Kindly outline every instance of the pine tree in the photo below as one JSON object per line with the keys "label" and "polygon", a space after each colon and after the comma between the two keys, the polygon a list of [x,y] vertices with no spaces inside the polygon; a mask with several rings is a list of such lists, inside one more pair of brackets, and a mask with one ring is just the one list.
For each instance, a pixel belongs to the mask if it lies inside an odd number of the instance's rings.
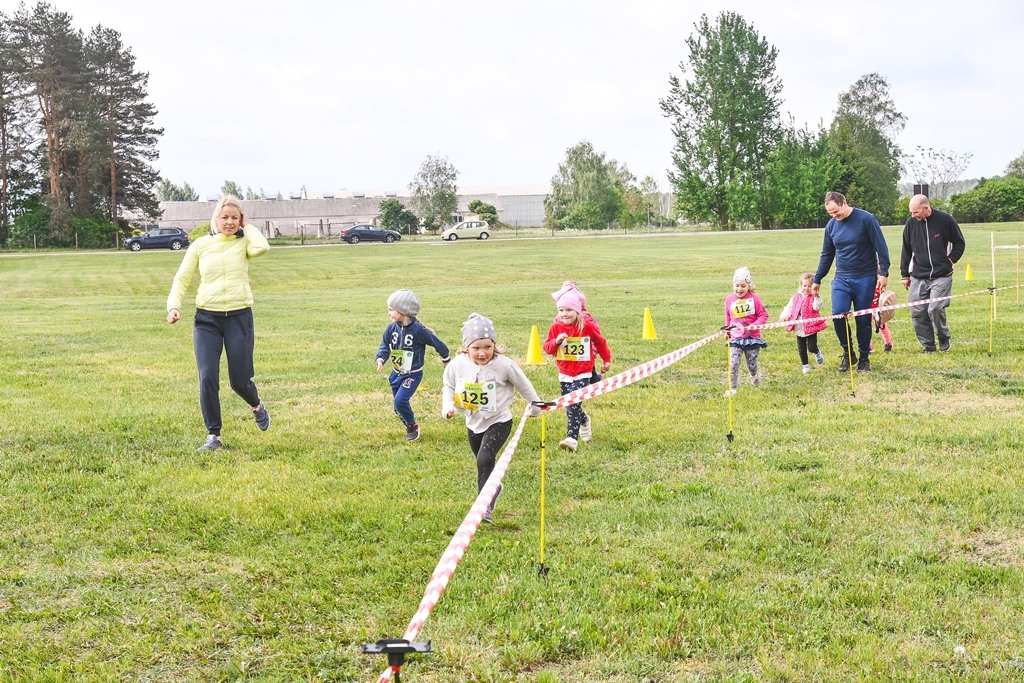
{"label": "pine tree", "polygon": [[22,77],[31,94],[40,130],[45,137],[45,167],[48,177],[46,200],[52,237],[67,240],[71,234],[70,198],[67,183],[73,163],[83,142],[82,135],[89,127],[81,125],[81,114],[86,109],[88,80],[81,32],[72,28],[70,15],[59,11],[41,1],[30,11],[23,4],[15,16],[12,26],[23,61]]}
{"label": "pine tree", "polygon": [[8,18],[0,12],[0,245],[8,238],[10,223],[23,206],[36,179],[32,166],[32,139],[29,131],[30,119],[28,93],[20,75],[23,70],[21,56]]}
{"label": "pine tree", "polygon": [[98,138],[102,143],[103,186],[105,198],[103,207],[96,207],[105,219],[115,223],[123,210],[137,211],[151,217],[159,216],[158,202],[152,190],[160,176],[150,163],[159,157],[155,146],[163,130],[152,125],[157,110],[147,99],[148,74],[135,70],[135,58],[129,48],[123,46],[119,32],[97,25],[86,40],[85,49],[91,77],[91,92],[96,117]]}

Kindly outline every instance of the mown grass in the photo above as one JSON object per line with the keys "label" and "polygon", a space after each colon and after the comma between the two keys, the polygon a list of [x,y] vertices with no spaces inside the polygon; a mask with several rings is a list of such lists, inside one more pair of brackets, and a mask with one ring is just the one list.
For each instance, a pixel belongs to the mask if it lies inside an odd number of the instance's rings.
{"label": "mown grass", "polygon": [[[732,270],[746,263],[774,319],[794,290],[798,273],[816,266],[821,234],[816,231],[696,235],[280,248],[253,264],[257,328],[256,379],[274,417],[270,432],[259,433],[241,401],[224,388],[226,450],[195,453],[203,437],[189,324],[167,326],[163,302],[181,255],[162,252],[0,256],[0,681],[367,681],[383,670],[384,660],[358,654],[358,644],[403,633],[433,568],[475,496],[475,471],[461,422],[440,419],[440,365],[434,355],[415,403],[424,437],[408,445],[372,359],[386,321],[385,299],[397,287],[412,287],[424,301],[421,319],[455,348],[461,322],[474,309],[493,318],[510,355],[523,361],[532,324],[544,332],[554,312],[549,295],[567,277],[579,280],[615,354],[613,374],[717,331]],[[492,525],[481,528],[423,633],[437,650],[406,665],[404,681],[1024,681],[1023,555],[1021,305],[1011,291],[1001,295],[991,356],[988,294],[956,299],[950,310],[955,345],[951,354],[919,354],[905,310],[893,322],[896,351],[873,356],[874,372],[851,381],[835,372],[839,347],[831,330],[821,334],[827,366],[803,377],[792,338],[770,331],[761,390],[742,382],[729,432],[725,344],[707,346],[648,380],[588,402],[596,438],[574,455],[548,451],[545,580],[539,579],[539,423],[528,424]],[[957,276],[954,294],[989,286],[989,232],[1005,245],[1019,242],[1024,225],[966,226],[974,283]],[[556,370],[550,365],[525,368],[542,396],[557,396]],[[1015,283],[1013,256],[999,255],[999,285]],[[650,306],[659,339],[640,340],[643,308]],[[565,415],[549,416],[549,434],[560,435]],[[899,229],[886,232],[898,259]]]}

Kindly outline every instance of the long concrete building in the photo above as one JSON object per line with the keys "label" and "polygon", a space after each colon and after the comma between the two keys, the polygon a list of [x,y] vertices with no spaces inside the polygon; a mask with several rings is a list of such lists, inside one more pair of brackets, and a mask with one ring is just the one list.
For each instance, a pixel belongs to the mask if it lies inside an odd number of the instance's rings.
{"label": "long concrete building", "polygon": [[[373,222],[379,214],[379,204],[387,198],[395,198],[411,209],[411,192],[363,192],[343,190],[336,193],[307,198],[244,200],[242,204],[248,221],[270,236],[305,235],[329,236],[355,224]],[[461,188],[458,197],[458,209],[452,220],[457,221],[469,213],[468,204],[475,199],[495,206],[500,221],[510,226],[525,227],[539,227],[544,222],[544,202],[550,191],[550,187],[476,188]],[[206,201],[186,202],[160,202],[162,215],[157,224],[161,227],[178,227],[190,231],[201,223],[209,221],[217,198]]]}

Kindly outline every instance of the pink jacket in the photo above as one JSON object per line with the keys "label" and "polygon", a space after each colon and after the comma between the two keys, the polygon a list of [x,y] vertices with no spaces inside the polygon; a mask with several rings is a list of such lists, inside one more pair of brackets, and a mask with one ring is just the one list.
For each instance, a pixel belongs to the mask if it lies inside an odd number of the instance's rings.
{"label": "pink jacket", "polygon": [[[745,337],[756,338],[762,338],[760,330],[747,330],[744,326],[765,324],[768,320],[768,313],[761,300],[757,295],[750,293],[743,297],[738,297],[734,292],[726,297],[724,305],[725,319],[725,326],[736,325],[730,332],[730,339],[740,339]],[[745,315],[739,315],[740,309],[744,309]],[[739,300],[740,306],[735,305]]]}
{"label": "pink jacket", "polygon": [[827,323],[823,320],[807,323],[801,323],[800,320],[820,317],[820,311],[822,304],[820,296],[804,296],[798,291],[792,298],[783,311],[782,320],[793,321],[793,324],[785,326],[788,332],[801,327],[803,332],[798,329],[798,334],[804,336],[818,333],[827,327]]}

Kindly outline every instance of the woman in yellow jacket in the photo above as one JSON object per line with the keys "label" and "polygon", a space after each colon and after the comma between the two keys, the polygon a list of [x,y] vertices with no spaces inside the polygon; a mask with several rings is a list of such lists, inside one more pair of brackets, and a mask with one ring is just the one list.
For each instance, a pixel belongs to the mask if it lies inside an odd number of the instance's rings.
{"label": "woman in yellow jacket", "polygon": [[193,337],[200,382],[200,405],[208,433],[207,441],[197,450],[215,450],[221,447],[221,410],[219,396],[220,359],[222,350],[226,351],[230,386],[251,408],[259,430],[269,429],[270,417],[253,381],[254,327],[252,309],[253,299],[248,276],[249,260],[267,253],[270,244],[256,227],[244,224],[245,216],[238,198],[228,195],[219,199],[212,216],[210,234],[200,237],[189,247],[175,276],[167,302],[167,321],[172,325],[180,320],[182,299],[197,269],[201,275],[196,300],[195,324]]}

